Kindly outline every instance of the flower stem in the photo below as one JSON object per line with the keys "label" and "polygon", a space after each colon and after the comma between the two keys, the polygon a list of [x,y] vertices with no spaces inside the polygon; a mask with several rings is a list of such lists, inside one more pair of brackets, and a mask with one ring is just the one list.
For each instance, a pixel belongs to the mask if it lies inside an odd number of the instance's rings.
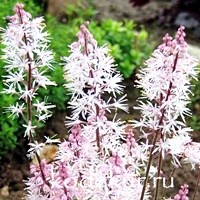
{"label": "flower stem", "polygon": [[157,175],[158,179],[156,181],[156,187],[154,200],[157,200],[159,190],[160,180],[159,178],[161,173],[162,161],[163,161],[162,154],[162,149],[159,156],[158,171]]}
{"label": "flower stem", "polygon": [[148,178],[149,173],[153,157],[153,150],[154,152],[156,142],[159,134],[158,131],[157,131],[154,137],[152,147],[150,151],[149,159],[148,162],[146,171],[145,175],[145,179],[144,181],[141,195],[140,200],[143,200],[145,192],[146,186],[147,186]]}
{"label": "flower stem", "polygon": [[[31,61],[32,61],[29,53],[27,51],[26,57],[27,55],[28,62],[27,79],[27,89],[29,92],[32,88],[32,72]],[[27,97],[27,116],[28,122],[32,122],[32,108],[31,99],[29,95]],[[41,164],[41,160],[37,152],[35,152],[36,157],[39,164],[39,168],[40,168],[42,178],[45,184],[49,186],[49,182],[47,182],[43,169]],[[21,11],[19,7],[18,11],[19,13],[20,23],[23,24],[23,21]],[[23,36],[24,42],[27,46],[28,45],[27,38],[27,36],[25,32]],[[30,142],[34,142],[34,139],[32,134],[30,130],[29,136],[29,140]]]}
{"label": "flower stem", "polygon": [[[169,177],[167,180],[167,184],[165,185],[168,185],[170,179],[174,174],[177,168],[174,168]],[[166,193],[166,189],[168,188],[165,187],[162,193],[162,199],[164,199]]]}
{"label": "flower stem", "polygon": [[198,192],[198,188],[200,181],[200,167],[199,165],[198,174],[197,180],[194,193],[192,200],[195,200],[196,196]]}

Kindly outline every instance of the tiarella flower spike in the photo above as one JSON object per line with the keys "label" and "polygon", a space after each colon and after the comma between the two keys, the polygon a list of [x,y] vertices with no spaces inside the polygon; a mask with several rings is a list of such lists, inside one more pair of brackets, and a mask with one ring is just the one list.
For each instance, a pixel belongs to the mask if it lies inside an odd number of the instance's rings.
{"label": "tiarella flower spike", "polygon": [[[154,155],[158,155],[158,168],[157,177],[161,174],[162,161],[167,155],[171,154],[172,158],[172,162],[175,166],[180,165],[180,160],[185,159],[186,162],[190,162],[193,167],[200,159],[191,152],[190,153],[185,149],[193,151],[193,147],[189,144],[192,140],[190,137],[190,133],[192,129],[186,126],[185,116],[190,116],[190,111],[187,107],[189,100],[189,95],[191,94],[190,87],[190,82],[191,78],[196,78],[198,61],[187,53],[187,44],[184,39],[186,35],[182,25],[177,32],[175,38],[173,38],[167,34],[163,39],[163,44],[158,47],[153,53],[150,59],[146,61],[146,68],[142,68],[137,76],[138,78],[137,83],[137,87],[142,89],[142,98],[144,101],[139,100],[139,105],[134,108],[141,111],[141,117],[140,121],[133,120],[133,127],[139,127],[145,138],[151,142],[149,148],[149,160],[147,166],[142,195],[149,179],[148,178],[150,173],[150,166],[152,166],[152,162]],[[159,181],[157,181],[155,196],[155,200],[157,199],[158,195]],[[193,155],[192,159],[189,159],[189,155]],[[143,195],[139,199],[143,200]]]}
{"label": "tiarella flower spike", "polygon": [[[3,50],[3,55],[2,57],[5,61],[6,65],[4,67],[7,73],[4,77],[5,88],[2,93],[4,93],[16,96],[18,99],[17,103],[5,109],[6,112],[11,112],[12,118],[22,116],[25,122],[22,126],[25,128],[25,136],[28,136],[30,148],[28,151],[28,155],[32,160],[35,156],[39,165],[38,170],[34,178],[37,183],[43,185],[47,188],[50,184],[47,179],[48,179],[47,169],[49,165],[45,165],[45,161],[41,161],[40,156],[39,156],[44,146],[53,140],[49,139],[44,143],[39,144],[38,142],[34,140],[34,135],[36,127],[35,121],[41,121],[45,122],[47,118],[51,116],[52,112],[48,109],[56,107],[47,103],[47,97],[42,103],[37,96],[38,90],[42,87],[46,89],[48,85],[57,85],[49,79],[45,74],[48,69],[53,69],[52,63],[53,59],[53,53],[48,49],[49,45],[48,33],[43,31],[44,27],[43,18],[32,19],[31,14],[25,11],[23,4],[17,3],[14,8],[15,15],[8,17],[9,22],[6,29],[3,29],[2,38],[2,42],[5,47]],[[30,181],[27,185],[28,194],[32,192],[28,189],[35,191],[35,197],[31,197],[31,199],[42,199],[38,187],[31,188],[31,178]]]}
{"label": "tiarella flower spike", "polygon": [[[33,167],[33,177],[27,182],[30,200],[32,196],[45,197],[48,199],[66,199],[89,200],[87,199],[99,200],[103,199],[108,200],[110,199],[117,200],[125,199],[130,200],[138,200],[141,193],[142,186],[139,177],[139,169],[145,166],[141,165],[146,161],[146,156],[137,157],[137,155],[146,154],[145,150],[140,147],[140,145],[136,145],[133,136],[131,132],[126,136],[124,123],[118,120],[109,121],[106,116],[106,112],[113,108],[114,109],[122,108],[126,110],[124,102],[124,97],[117,101],[115,96],[105,101],[102,95],[108,93],[112,94],[121,93],[123,88],[119,82],[123,79],[114,67],[113,60],[109,55],[106,47],[98,47],[97,43],[85,25],[81,25],[80,31],[77,35],[78,41],[70,45],[71,49],[71,55],[63,59],[68,63],[64,66],[65,74],[65,78],[69,82],[65,85],[71,89],[72,98],[69,103],[72,110],[71,121],[67,123],[71,126],[68,140],[59,145],[59,150],[54,163],[50,164],[44,163],[44,172],[51,185],[42,184],[38,185],[38,179],[42,175]],[[147,187],[145,191],[145,200],[150,198]],[[130,148],[132,153],[127,154]],[[37,187],[37,191],[32,189]],[[38,150],[41,147],[37,146]]]}
{"label": "tiarella flower spike", "polygon": [[[189,55],[187,51],[187,44],[184,39],[185,35],[184,31],[184,27],[180,27],[177,32],[175,39],[174,39],[167,34],[163,39],[163,44],[158,47],[154,52],[151,58],[146,63],[147,67],[142,69],[138,75],[137,87],[143,89],[142,97],[146,99],[146,102],[139,101],[140,105],[134,108],[140,110],[142,117],[140,121],[134,121],[134,127],[140,127],[145,136],[151,135],[156,133],[161,137],[161,141],[157,141],[156,145],[164,147],[166,142],[168,145],[168,138],[176,137],[180,136],[180,138],[190,137],[189,134],[192,130],[191,128],[187,128],[185,122],[185,116],[190,115],[190,110],[186,107],[189,102],[189,96],[191,93],[190,88],[190,78],[196,78],[197,72],[196,67],[198,63],[196,59]],[[143,131],[143,128],[147,128],[148,131]],[[168,149],[167,153],[171,152]]]}
{"label": "tiarella flower spike", "polygon": [[11,116],[16,117],[22,115],[27,123],[23,125],[26,129],[25,134],[30,138],[30,134],[34,133],[35,126],[32,123],[32,116],[35,115],[39,121],[44,121],[51,116],[51,111],[49,111],[49,108],[53,108],[54,106],[47,103],[46,98],[44,102],[40,102],[37,98],[37,92],[40,87],[45,88],[50,85],[57,85],[44,75],[47,69],[53,69],[52,63],[53,59],[53,54],[48,48],[49,44],[48,33],[43,31],[45,26],[43,22],[43,18],[32,19],[31,14],[25,11],[23,4],[17,3],[14,8],[15,15],[8,17],[9,22],[7,28],[3,31],[2,38],[2,42],[5,46],[4,50],[3,48],[4,55],[2,56],[6,63],[5,67],[4,67],[8,74],[4,76],[4,83],[6,87],[3,91],[4,93],[18,96],[19,102],[16,103],[16,105],[12,105],[5,110],[11,112]]}

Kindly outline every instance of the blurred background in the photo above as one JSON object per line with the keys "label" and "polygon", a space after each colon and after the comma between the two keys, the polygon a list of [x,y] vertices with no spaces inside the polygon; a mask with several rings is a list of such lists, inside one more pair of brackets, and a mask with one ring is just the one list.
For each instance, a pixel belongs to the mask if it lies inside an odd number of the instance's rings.
{"label": "blurred background", "polygon": [[[46,125],[38,124],[37,139],[42,142],[44,135],[49,136],[56,134],[63,139],[67,138],[67,129],[64,124],[65,116],[70,113],[66,108],[70,97],[64,86],[62,67],[60,57],[69,55],[69,45],[76,39],[76,35],[81,24],[86,21],[90,21],[89,29],[100,46],[106,44],[110,49],[119,70],[123,74],[124,80],[123,84],[127,87],[124,92],[128,94],[129,104],[129,114],[119,112],[119,117],[123,120],[127,121],[133,118],[138,118],[139,114],[134,112],[133,107],[139,94],[138,90],[134,88],[135,75],[140,67],[144,65],[145,60],[150,56],[157,45],[161,44],[163,36],[168,32],[173,37],[178,27],[182,25],[186,27],[186,40],[188,43],[190,53],[200,60],[200,0],[112,0],[20,0],[25,6],[25,11],[30,12],[33,17],[44,16],[46,24],[46,31],[50,32],[51,40],[50,48],[55,52],[55,71],[48,75],[59,85],[57,87],[46,90],[41,90],[39,94],[49,97],[49,101],[56,105],[53,116]],[[9,114],[3,112],[3,108],[8,106],[13,103],[15,99],[6,95],[0,94],[0,112],[3,113],[0,118],[0,200],[7,199],[5,200],[14,199],[22,197],[24,185],[23,180],[29,176],[29,162],[26,157],[27,145],[27,140],[23,136],[22,119],[15,119],[9,118]],[[200,141],[199,133],[200,129],[200,81],[193,81],[193,95],[191,101],[190,107],[193,113],[192,117],[188,119],[188,125],[194,129],[193,135],[194,141]],[[5,28],[7,23],[5,17],[13,14],[12,7],[19,1],[15,0],[1,0],[0,5],[0,27]],[[3,90],[2,77],[5,73],[3,67],[5,65],[4,61],[0,59],[0,90]],[[180,181],[190,180],[191,183],[194,176],[182,177]],[[2,44],[0,44],[0,54],[2,54]]]}

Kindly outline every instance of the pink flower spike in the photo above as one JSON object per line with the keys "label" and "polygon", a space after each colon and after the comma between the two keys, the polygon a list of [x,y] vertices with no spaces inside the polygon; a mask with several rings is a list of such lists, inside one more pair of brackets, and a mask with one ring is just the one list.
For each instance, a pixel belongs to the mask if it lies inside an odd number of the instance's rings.
{"label": "pink flower spike", "polygon": [[178,193],[178,195],[177,193],[174,197],[174,200],[189,200],[188,194],[189,190],[188,189],[188,185],[187,184],[183,184],[185,185],[181,186],[181,188]]}

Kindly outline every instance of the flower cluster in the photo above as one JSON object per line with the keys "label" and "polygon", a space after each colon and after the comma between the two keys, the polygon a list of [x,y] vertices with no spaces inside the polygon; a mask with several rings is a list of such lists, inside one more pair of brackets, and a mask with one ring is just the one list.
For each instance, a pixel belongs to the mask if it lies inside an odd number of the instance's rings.
{"label": "flower cluster", "polygon": [[19,100],[16,104],[6,108],[6,111],[11,112],[11,115],[13,118],[22,115],[27,123],[23,125],[26,129],[25,134],[30,138],[30,134],[34,133],[34,129],[37,127],[32,124],[32,116],[35,115],[39,121],[45,121],[51,114],[48,108],[53,108],[54,106],[47,103],[46,99],[41,103],[37,97],[37,92],[40,87],[46,88],[49,85],[57,85],[44,75],[47,69],[54,69],[51,63],[53,59],[53,54],[48,48],[48,33],[43,31],[45,26],[43,22],[43,18],[32,19],[31,15],[24,10],[23,5],[18,3],[14,8],[15,15],[8,17],[9,22],[7,28],[3,29],[2,38],[2,43],[6,46],[3,50],[4,54],[2,57],[6,62],[5,69],[7,73],[4,77],[4,83],[6,88],[3,91],[4,93],[12,95],[17,95]]}
{"label": "flower cluster", "polygon": [[[42,195],[40,191],[44,193],[43,197],[47,196],[47,199],[70,199],[85,200],[92,199],[96,200],[105,199],[105,200],[112,199],[118,200],[125,199],[138,200],[141,194],[142,188],[142,184],[140,180],[140,171],[147,159],[147,149],[142,147],[135,141],[133,132],[129,129],[125,131],[125,124],[119,120],[108,120],[105,112],[120,108],[127,111],[125,103],[125,96],[118,100],[115,97],[123,92],[123,88],[120,84],[122,78],[114,67],[113,59],[108,54],[108,49],[105,47],[98,47],[97,43],[85,25],[82,25],[78,34],[78,41],[71,44],[71,55],[62,59],[68,63],[64,66],[65,74],[65,79],[69,82],[65,85],[71,89],[72,97],[71,101],[69,102],[72,113],[67,124],[71,126],[70,133],[68,140],[60,144],[58,152],[54,163],[44,165],[49,169],[46,176],[51,185],[46,185],[43,180],[42,184],[38,184],[38,179],[42,180],[38,174],[38,170],[33,172],[33,176],[27,183],[30,199],[34,196]],[[102,96],[107,94],[114,95],[106,100]],[[149,199],[148,187],[145,192],[145,199]]]}
{"label": "flower cluster", "polygon": [[[181,161],[191,164],[193,169],[195,169],[195,165],[200,165],[200,156],[198,156],[199,148],[199,143],[193,142],[190,133],[192,129],[186,126],[185,116],[191,115],[190,111],[187,107],[189,100],[189,95],[191,94],[190,87],[190,82],[191,78],[196,79],[198,61],[187,53],[187,44],[184,39],[186,35],[184,31],[184,27],[180,27],[177,32],[175,38],[173,38],[167,34],[163,39],[163,44],[158,47],[153,53],[151,58],[146,61],[146,68],[141,69],[139,75],[138,73],[137,87],[143,89],[142,94],[142,98],[146,101],[139,101],[139,105],[134,108],[141,111],[141,117],[140,121],[133,120],[133,127],[139,127],[147,141],[151,141],[151,145],[149,147],[149,158],[146,171],[145,180],[143,187],[143,191],[147,184],[150,171],[150,166],[152,166],[152,160],[157,158],[158,166],[157,176],[160,177],[162,172],[162,162],[169,154],[172,159],[172,162],[176,168],[181,165]],[[183,189],[173,199],[189,199],[186,197],[188,190],[184,194]],[[158,196],[159,181],[156,181],[155,200]],[[142,191],[141,200],[144,197]]]}
{"label": "flower cluster", "polygon": [[[185,147],[193,140],[190,137],[191,128],[186,127],[185,116],[190,115],[190,110],[186,107],[189,102],[189,94],[191,94],[190,87],[190,78],[196,78],[197,72],[196,67],[198,63],[196,59],[189,55],[187,51],[187,44],[184,39],[185,36],[184,27],[180,27],[177,32],[175,39],[167,34],[163,39],[163,44],[158,47],[154,52],[151,58],[146,63],[147,67],[142,69],[138,75],[139,80],[137,81],[138,85],[137,87],[144,89],[142,94],[146,101],[146,102],[140,101],[140,105],[135,108],[141,110],[141,121],[134,121],[134,127],[140,127],[145,137],[149,137],[153,135],[157,135],[157,140],[156,140],[154,153],[162,151],[163,157],[167,154],[171,154],[175,164],[179,164],[179,158],[181,157],[188,156],[184,152]],[[187,159],[193,165],[193,159]]]}
{"label": "flower cluster", "polygon": [[[97,47],[97,43],[84,25],[81,25],[81,31],[77,35],[79,40],[70,45],[71,49],[71,55],[68,57],[64,57],[63,60],[68,63],[64,66],[65,74],[64,78],[68,82],[65,86],[71,90],[73,97],[70,102],[71,107],[73,110],[72,120],[75,121],[80,118],[80,114],[86,120],[86,116],[102,115],[100,110],[104,110],[108,111],[113,108],[119,108],[126,111],[127,109],[126,105],[124,104],[125,96],[117,101],[110,98],[106,101],[101,102],[102,95],[106,93],[113,94],[115,98],[117,94],[121,94],[124,88],[119,84],[122,80],[122,76],[117,72],[115,67],[113,58],[108,55],[108,50],[105,46],[101,47]],[[98,112],[96,109],[97,105],[100,109]]]}
{"label": "flower cluster", "polygon": [[[77,35],[79,40],[71,45],[71,55],[66,59],[67,63],[64,68],[65,70],[65,79],[69,82],[65,85],[71,89],[73,97],[69,103],[73,110],[72,112],[70,125],[79,125],[81,129],[80,134],[85,138],[80,147],[80,157],[86,159],[90,164],[84,164],[88,167],[79,168],[79,171],[83,171],[81,175],[86,177],[84,191],[88,191],[89,196],[93,199],[128,199],[139,198],[141,191],[141,186],[136,177],[136,173],[146,159],[146,154],[145,149],[140,148],[136,143],[131,132],[125,133],[125,128],[123,123],[119,120],[109,121],[106,116],[106,112],[111,112],[111,109],[120,109],[127,111],[125,103],[125,95],[118,100],[116,98],[117,94],[122,94],[123,88],[120,84],[122,77],[116,70],[113,60],[109,55],[106,46],[98,47],[97,43],[85,25],[82,25],[79,33]],[[108,100],[104,100],[103,95],[105,96],[107,93],[109,96]],[[91,152],[89,156],[85,151],[85,147]],[[122,142],[123,139],[127,142]],[[139,154],[144,156],[138,156]]]}
{"label": "flower cluster", "polygon": [[181,186],[181,188],[178,193],[178,195],[177,193],[174,197],[174,200],[189,200],[188,194],[189,190],[188,189],[188,185],[184,184],[185,185]]}

